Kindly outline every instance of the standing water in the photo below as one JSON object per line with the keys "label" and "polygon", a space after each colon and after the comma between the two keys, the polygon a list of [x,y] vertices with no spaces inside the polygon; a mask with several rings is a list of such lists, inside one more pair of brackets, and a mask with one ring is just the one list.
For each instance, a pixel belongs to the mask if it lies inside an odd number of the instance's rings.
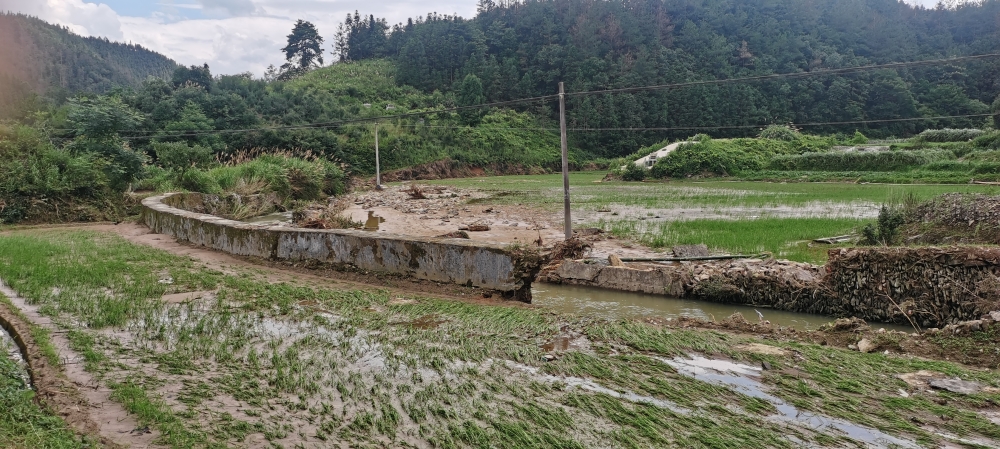
{"label": "standing water", "polygon": [[[639,319],[651,317],[673,319],[684,317],[720,321],[737,312],[741,313],[749,322],[759,321],[758,311],[767,321],[776,326],[783,326],[800,330],[816,330],[819,326],[835,320],[826,316],[782,311],[766,308],[756,308],[751,306],[731,305],[695,300],[675,298],[665,296],[580,286],[537,283],[532,288],[532,304],[560,312],[611,319]],[[912,328],[894,324],[870,323],[873,328],[882,328],[912,333]]]}
{"label": "standing water", "polygon": [[0,362],[0,376],[8,376],[17,378],[22,381],[25,389],[31,388],[30,378],[27,369],[27,365],[19,349],[11,335],[2,327],[0,327],[0,358],[4,358]]}

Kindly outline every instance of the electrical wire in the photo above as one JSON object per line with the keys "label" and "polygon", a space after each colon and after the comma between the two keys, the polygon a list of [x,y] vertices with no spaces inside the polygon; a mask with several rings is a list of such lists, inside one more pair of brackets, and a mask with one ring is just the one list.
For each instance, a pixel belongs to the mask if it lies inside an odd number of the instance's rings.
{"label": "electrical wire", "polygon": [[[565,97],[573,97],[638,92],[737,83],[767,81],[782,79],[838,75],[874,70],[899,69],[949,63],[954,63],[1000,57],[999,53],[991,53],[939,59],[881,64],[805,72],[800,72],[711,80],[600,90],[583,91],[566,93]],[[395,120],[432,114],[448,113],[536,102],[541,103],[559,98],[559,93],[534,97],[473,105],[373,117],[368,117],[346,120],[295,125],[285,125],[238,129],[184,131],[171,134],[153,134],[160,131],[128,131],[129,135],[121,136],[126,140],[142,140],[154,138],[171,138],[194,137],[209,135],[272,131],[334,128],[356,124]],[[665,131],[676,130],[757,128],[765,125],[735,125],[731,126],[709,126],[638,128],[575,128],[566,130],[579,131]],[[977,115],[898,119],[874,120],[797,124],[793,126],[819,126],[845,124],[882,123],[897,121],[909,121],[988,116],[992,114]],[[542,131],[547,128],[535,128]],[[140,132],[146,135],[135,135]]]}

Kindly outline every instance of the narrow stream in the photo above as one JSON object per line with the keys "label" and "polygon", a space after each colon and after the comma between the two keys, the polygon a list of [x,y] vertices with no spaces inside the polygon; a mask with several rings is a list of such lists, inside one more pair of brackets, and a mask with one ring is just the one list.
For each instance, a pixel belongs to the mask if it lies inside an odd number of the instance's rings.
{"label": "narrow stream", "polygon": [[[777,326],[783,326],[801,330],[815,330],[821,325],[835,320],[827,316],[791,312],[737,305],[729,305],[703,301],[675,298],[659,295],[636,293],[580,286],[536,283],[532,289],[532,304],[565,313],[594,316],[609,319],[638,319],[650,317],[675,319],[679,317],[687,317],[720,321],[737,312],[741,313],[750,323],[759,320],[758,313],[762,314],[764,319]],[[895,324],[869,323],[874,329],[881,328],[906,332],[913,332],[912,328]]]}
{"label": "narrow stream", "polygon": [[[19,378],[26,389],[32,388],[29,373],[28,375],[27,365],[19,349],[11,335],[2,327],[0,327],[0,356],[6,360],[0,360],[0,376],[10,376]],[[13,372],[7,372],[11,365],[9,362],[13,364]]]}

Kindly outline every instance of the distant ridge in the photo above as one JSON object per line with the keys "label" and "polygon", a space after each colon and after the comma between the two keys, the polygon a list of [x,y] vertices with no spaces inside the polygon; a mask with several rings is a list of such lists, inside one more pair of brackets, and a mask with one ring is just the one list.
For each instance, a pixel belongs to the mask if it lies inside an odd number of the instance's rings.
{"label": "distant ridge", "polygon": [[0,97],[11,97],[23,92],[72,94],[78,92],[104,93],[116,87],[137,85],[149,77],[169,78],[178,64],[169,58],[138,45],[114,42],[105,38],[83,37],[73,33],[67,28],[51,24],[34,17],[13,13],[0,13]]}

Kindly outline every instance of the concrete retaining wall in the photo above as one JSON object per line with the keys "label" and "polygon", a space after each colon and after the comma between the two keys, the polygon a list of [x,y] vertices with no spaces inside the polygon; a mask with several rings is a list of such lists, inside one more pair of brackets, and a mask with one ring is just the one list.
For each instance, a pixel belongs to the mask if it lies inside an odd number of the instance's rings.
{"label": "concrete retaining wall", "polygon": [[1000,310],[1000,249],[963,247],[933,248],[872,248],[833,249],[827,266],[771,260],[744,260],[675,264],[630,264],[626,267],[611,267],[601,261],[556,261],[544,269],[540,281],[571,284],[695,299],[833,316],[853,316],[869,321],[909,324],[910,320],[924,328],[943,327],[948,324],[978,319],[992,311]]}
{"label": "concrete retaining wall", "polygon": [[377,272],[397,274],[418,279],[457,284],[499,291],[515,299],[530,302],[530,283],[539,266],[538,258],[496,245],[471,242],[465,239],[421,238],[356,230],[313,230],[250,224],[186,210],[174,206],[190,206],[204,202],[201,193],[158,195],[144,200],[141,221],[155,232],[174,236],[181,240],[237,255],[289,261],[313,261]]}

